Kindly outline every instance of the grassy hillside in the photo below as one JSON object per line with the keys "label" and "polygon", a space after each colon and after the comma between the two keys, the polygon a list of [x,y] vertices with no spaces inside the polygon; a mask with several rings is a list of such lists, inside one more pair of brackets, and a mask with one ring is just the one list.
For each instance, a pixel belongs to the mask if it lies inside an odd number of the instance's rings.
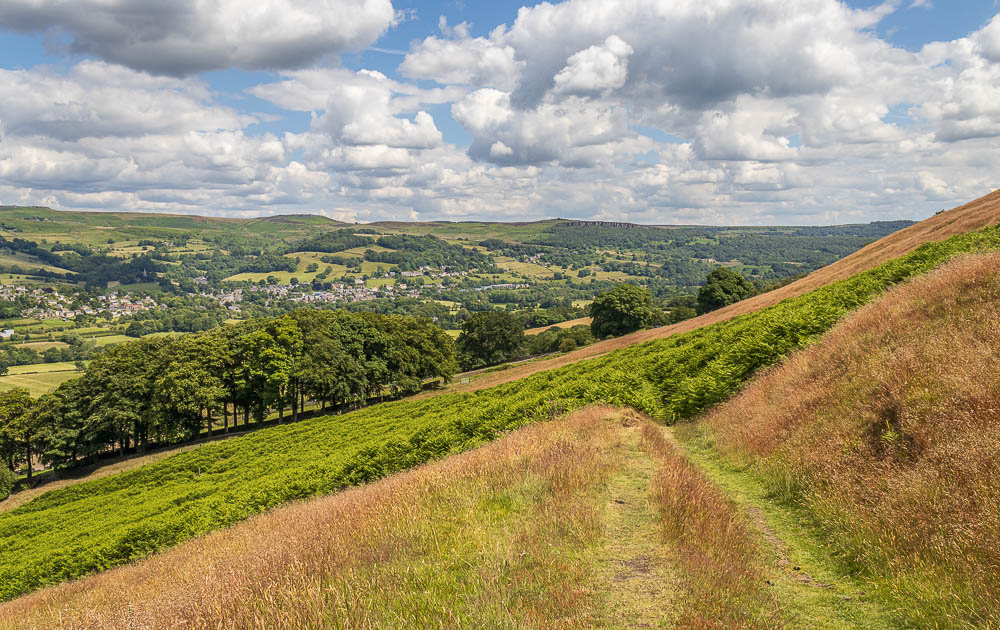
{"label": "grassy hillside", "polygon": [[[147,627],[296,629],[343,628],[527,628],[700,627],[723,621],[727,627],[781,628],[802,621],[768,592],[763,580],[783,580],[764,563],[749,524],[670,443],[662,429],[630,412],[592,406],[557,421],[525,428],[482,448],[363,487],[311,502],[284,507],[225,531],[197,539],[147,561],[39,593],[0,607],[0,628],[93,629]],[[699,549],[697,540],[717,542],[711,548]]]}
{"label": "grassy hillside", "polygon": [[1000,189],[972,202],[935,215],[921,222],[888,235],[835,262],[810,273],[804,277],[784,286],[677,324],[641,331],[620,337],[606,340],[552,359],[513,368],[490,378],[454,387],[460,391],[470,391],[520,379],[538,371],[556,368],[632,345],[684,333],[766,308],[852,276],[904,255],[927,243],[936,243],[958,235],[977,231],[1000,222]]}
{"label": "grassy hillside", "polygon": [[[961,258],[897,288],[846,318],[819,342],[759,375],[734,398],[681,430],[687,449],[711,443],[730,460],[721,466],[687,458],[663,428],[631,411],[594,406],[513,433],[480,449],[330,497],[287,506],[133,565],[19,599],[0,607],[0,628],[238,627],[243,628],[493,627],[508,628],[657,627],[698,628],[821,628],[990,627],[996,623],[999,487],[995,478],[998,399],[995,338],[1000,322],[1000,253]],[[767,501],[747,504],[733,494],[751,478],[764,480],[789,511]]]}
{"label": "grassy hillside", "polygon": [[344,224],[321,216],[313,215],[292,215],[251,219],[236,219],[182,215],[130,213],[58,211],[42,207],[2,206],[0,210],[0,232],[8,236],[48,242],[83,243],[90,245],[104,244],[110,241],[123,241],[164,238],[169,239],[185,233],[199,236],[225,234],[249,236],[305,237],[319,228],[333,228]]}
{"label": "grassy hillside", "polygon": [[314,419],[195,449],[128,473],[54,491],[0,516],[0,596],[8,598],[44,585],[115,566],[202,533],[234,523],[288,500],[326,493],[488,441],[503,432],[595,401],[631,406],[666,421],[691,417],[736,391],[757,370],[816,340],[845,314],[899,282],[925,272],[957,254],[1000,249],[1000,229],[990,228],[923,247],[900,259],[768,309],[671,338],[629,348],[595,359],[474,394],[448,394],[425,400],[396,402],[337,417]]}
{"label": "grassy hillside", "polygon": [[808,513],[845,570],[861,574],[880,595],[894,604],[915,627],[983,628],[1000,626],[1000,431],[1000,364],[996,341],[1000,332],[1000,254],[959,259],[929,276],[915,280],[848,318],[820,343],[765,374],[699,423],[700,437],[760,477],[776,497]]}

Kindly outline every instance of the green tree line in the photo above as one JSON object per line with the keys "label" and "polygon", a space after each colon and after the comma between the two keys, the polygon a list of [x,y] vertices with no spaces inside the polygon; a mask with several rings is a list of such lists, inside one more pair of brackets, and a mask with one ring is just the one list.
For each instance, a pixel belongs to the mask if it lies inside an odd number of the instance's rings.
{"label": "green tree line", "polygon": [[280,421],[297,420],[307,401],[319,402],[322,407],[348,408],[379,396],[399,396],[419,391],[427,379],[452,377],[457,368],[453,340],[441,329],[429,321],[405,316],[301,310],[276,318],[254,320],[185,336],[145,338],[111,347],[95,356],[81,376],[34,400],[21,388],[0,394],[0,455],[10,470],[34,460],[62,469],[103,454],[141,452],[153,445],[197,438],[205,428],[210,434],[221,418],[224,432],[252,422],[261,423],[273,409],[278,411]]}

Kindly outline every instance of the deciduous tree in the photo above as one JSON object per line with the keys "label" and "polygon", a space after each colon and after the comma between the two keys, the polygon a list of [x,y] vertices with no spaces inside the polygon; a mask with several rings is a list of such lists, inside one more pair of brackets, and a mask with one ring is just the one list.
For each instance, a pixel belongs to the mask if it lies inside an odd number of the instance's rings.
{"label": "deciduous tree", "polygon": [[463,324],[461,332],[455,343],[460,353],[460,361],[464,369],[475,369],[480,367],[496,365],[520,357],[525,340],[523,324],[519,318],[504,311],[483,311],[470,316]]}
{"label": "deciduous tree", "polygon": [[706,313],[740,301],[756,294],[756,288],[741,275],[724,267],[719,267],[709,273],[704,286],[700,289],[697,300],[697,309],[699,314]]}
{"label": "deciduous tree", "polygon": [[0,438],[9,450],[10,464],[14,464],[23,457],[26,467],[28,480],[32,479],[32,461],[36,452],[36,448],[38,441],[38,434],[36,418],[31,412],[34,402],[27,389],[20,388],[0,393],[0,433],[4,436]]}
{"label": "deciduous tree", "polygon": [[592,318],[591,329],[595,337],[602,338],[624,335],[638,330],[663,323],[664,319],[663,312],[654,306],[649,292],[642,288],[628,283],[622,283],[613,289],[597,296],[590,306],[589,311]]}

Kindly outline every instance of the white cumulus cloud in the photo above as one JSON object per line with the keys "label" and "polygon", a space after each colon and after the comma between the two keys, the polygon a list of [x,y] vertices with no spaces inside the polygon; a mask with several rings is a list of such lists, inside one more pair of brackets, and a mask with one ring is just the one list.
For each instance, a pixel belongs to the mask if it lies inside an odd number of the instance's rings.
{"label": "white cumulus cloud", "polygon": [[230,67],[265,69],[305,67],[323,56],[364,48],[372,43],[394,23],[395,13],[390,0],[313,0],[309,2],[290,0],[176,0],[164,1],[130,0],[78,0],[54,2],[35,0],[5,0],[0,5],[0,26],[20,32],[66,34],[71,51],[91,55],[136,69],[177,76]]}
{"label": "white cumulus cloud", "polygon": [[626,81],[628,60],[635,50],[616,35],[610,35],[601,46],[595,45],[571,55],[567,61],[567,65],[554,76],[554,89],[558,93],[587,95],[623,87]]}

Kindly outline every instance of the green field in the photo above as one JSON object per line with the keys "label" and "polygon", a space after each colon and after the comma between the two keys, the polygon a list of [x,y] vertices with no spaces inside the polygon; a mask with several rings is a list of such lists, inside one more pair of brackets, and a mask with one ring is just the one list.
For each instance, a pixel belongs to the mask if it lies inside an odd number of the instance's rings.
{"label": "green field", "polygon": [[510,272],[522,274],[530,278],[536,278],[551,277],[555,271],[561,271],[561,268],[555,268],[551,269],[538,264],[526,262],[519,262],[506,257],[495,257],[497,266],[502,268]]}
{"label": "green field", "polygon": [[40,269],[51,272],[60,273],[67,273],[68,270],[43,263],[33,256],[25,254],[19,253],[14,254],[10,253],[2,253],[0,256],[0,265],[12,266],[17,265],[26,269]]}
{"label": "green field", "polygon": [[130,340],[133,338],[120,334],[115,334],[111,335],[108,335],[89,337],[94,340],[99,347],[103,347],[108,345],[112,345],[122,343]]}
{"label": "green field", "polygon": [[366,250],[371,250],[378,253],[385,252],[391,252],[395,250],[381,246],[372,244],[373,245],[352,248],[338,252],[338,255],[363,257]]}
{"label": "green field", "polygon": [[200,447],[133,471],[50,492],[0,517],[0,598],[9,598],[38,587],[119,565],[202,533],[221,528],[286,501],[328,493],[349,485],[367,482],[431,459],[475,446],[525,424],[540,421],[593,402],[632,407],[666,422],[692,417],[737,391],[756,371],[815,341],[842,317],[895,284],[922,273],[961,253],[1000,250],[1000,228],[995,227],[921,247],[904,257],[775,306],[683,334],[621,349],[603,356],[474,393],[452,393],[424,399],[390,403],[339,416],[322,417],[266,429],[247,436]]}
{"label": "green field", "polygon": [[32,396],[36,397],[51,391],[64,382],[80,375],[73,363],[58,362],[32,365],[11,366],[6,375],[0,376],[0,391],[5,391],[19,387],[28,389]]}
{"label": "green field", "polygon": [[35,342],[29,342],[16,344],[17,347],[33,349],[38,352],[43,352],[51,348],[63,348],[68,347],[67,343],[59,341],[39,341]]}
{"label": "green field", "polygon": [[132,245],[127,242],[125,243],[117,244],[111,249],[107,251],[107,254],[111,256],[123,258],[129,258],[146,253],[154,248],[147,246]]}
{"label": "green field", "polygon": [[74,370],[74,363],[70,362],[55,362],[53,363],[46,363],[29,365],[11,366],[8,369],[8,375],[23,375],[53,373]]}
{"label": "green field", "polygon": [[[295,272],[279,271],[262,273],[254,272],[237,273],[224,279],[228,281],[242,281],[259,282],[273,276],[282,284],[289,284],[292,278],[297,278],[300,283],[310,283],[318,275],[324,272],[327,266],[333,267],[326,279],[327,282],[335,282],[342,276],[348,273],[348,267],[341,265],[332,265],[321,261],[320,256],[330,256],[331,254],[312,252],[297,252],[286,255],[287,257],[300,259]],[[372,274],[380,270],[388,272],[398,266],[390,263],[380,263],[365,261],[361,263],[361,274]],[[318,266],[317,272],[305,272],[306,267],[312,262],[316,262]]]}
{"label": "green field", "polygon": [[44,320],[28,319],[21,320],[13,320],[19,322],[14,324],[4,324],[4,327],[11,328],[20,333],[25,333],[29,334],[32,341],[53,341],[52,337],[58,337],[67,332],[78,332],[73,322],[60,319],[48,319]]}
{"label": "green field", "polygon": [[167,240],[179,237],[225,235],[256,237],[262,236],[286,239],[307,237],[322,228],[335,228],[344,224],[316,215],[297,215],[243,219],[160,214],[98,212],[66,212],[37,207],[7,207],[0,208],[0,221],[16,230],[0,230],[0,235],[9,238],[20,238],[51,243],[82,243],[92,246],[108,247],[110,239],[112,248],[133,246],[141,239]]}

